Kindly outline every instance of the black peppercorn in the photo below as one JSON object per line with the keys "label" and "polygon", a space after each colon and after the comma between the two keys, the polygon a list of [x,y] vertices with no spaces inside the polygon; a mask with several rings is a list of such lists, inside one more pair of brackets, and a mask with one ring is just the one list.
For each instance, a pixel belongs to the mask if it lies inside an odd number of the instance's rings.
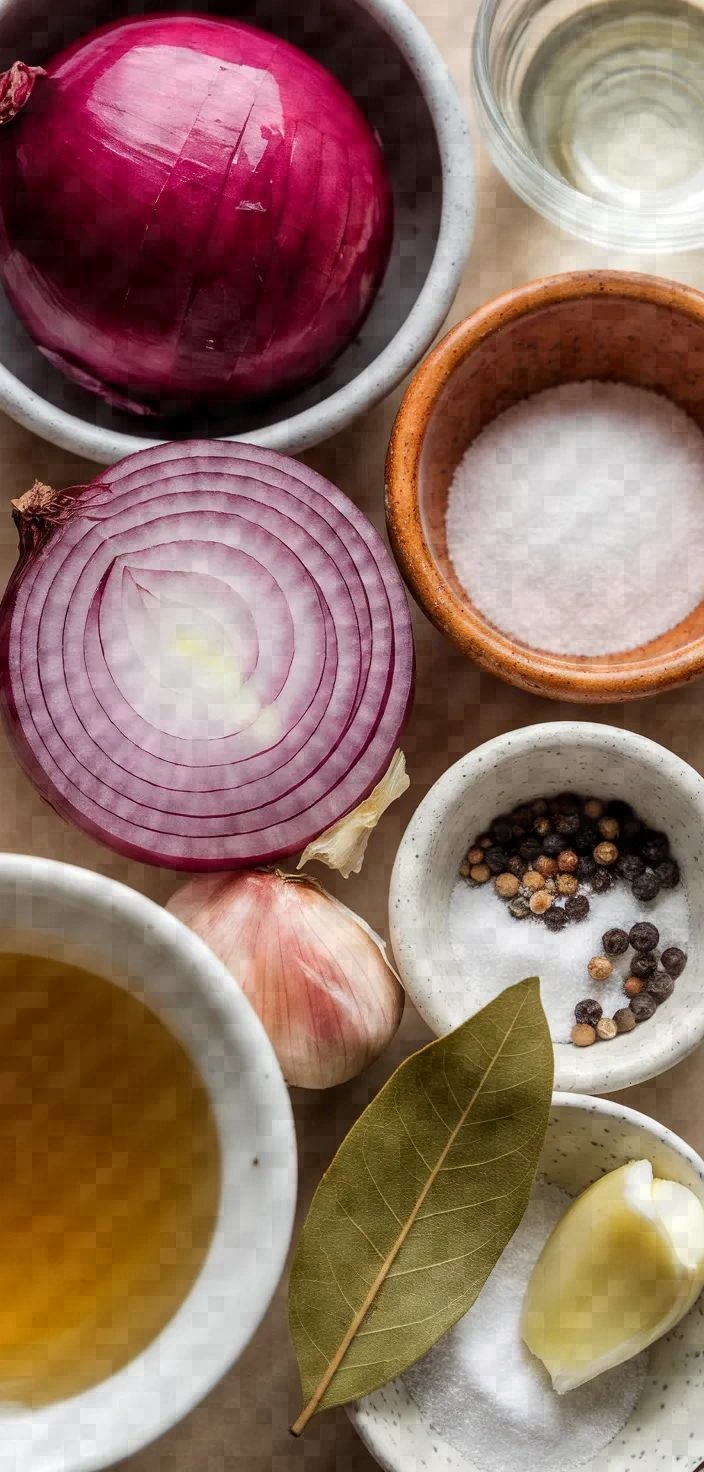
{"label": "black peppercorn", "polygon": [[607,807],[607,814],[621,821],[633,816],[633,810],[630,804],[620,799],[613,799],[608,802]]}
{"label": "black peppercorn", "polygon": [[655,899],[660,890],[660,882],[656,874],[651,871],[647,871],[635,879],[632,884],[632,893],[635,898],[640,901],[645,902],[651,901]]}
{"label": "black peppercorn", "polygon": [[520,879],[524,874],[528,865],[519,855],[511,855],[506,865],[506,870]]}
{"label": "black peppercorn", "polygon": [[647,982],[646,993],[654,998],[657,1004],[659,1005],[671,996],[675,988],[676,983],[674,978],[670,976],[664,971],[659,971]]}
{"label": "black peppercorn", "polygon": [[666,835],[652,830],[646,830],[645,839],[640,850],[642,856],[646,863],[653,866],[661,862],[669,856],[669,840]]}
{"label": "black peppercorn", "polygon": [[620,856],[616,863],[615,868],[616,873],[628,883],[632,884],[633,880],[645,872],[645,863],[638,855],[628,854]]}
{"label": "black peppercorn", "polygon": [[583,881],[591,878],[596,871],[597,867],[596,862],[593,858],[592,853],[580,857],[576,872],[578,879]]}
{"label": "black peppercorn", "polygon": [[600,894],[608,892],[611,888],[614,882],[614,876],[605,868],[595,866],[595,871],[590,880],[591,887],[595,893]]}
{"label": "black peppercorn", "polygon": [[494,843],[498,847],[503,847],[511,842],[513,826],[511,819],[505,816],[499,816],[491,825],[491,833]]}
{"label": "black peppercorn", "polygon": [[633,808],[628,802],[622,799],[615,798],[608,801],[606,805],[606,813],[620,821],[633,814]]}
{"label": "black peppercorn", "polygon": [[635,1017],[637,1022],[642,1022],[652,1017],[656,1010],[657,1004],[655,998],[644,991],[631,999],[630,1005],[630,1009]]}
{"label": "black peppercorn", "polygon": [[590,909],[589,900],[585,895],[577,894],[567,900],[564,909],[564,913],[568,921],[574,923],[584,920],[588,914]]}
{"label": "black peppercorn", "polygon": [[591,853],[599,841],[600,836],[598,827],[596,823],[581,824],[582,825],[574,836],[572,841],[575,851],[580,854],[584,854]]}
{"label": "black peppercorn", "polygon": [[636,1020],[629,1007],[615,1011],[613,1019],[617,1026],[618,1034],[634,1031],[636,1024]]}
{"label": "black peppercorn", "polygon": [[680,975],[686,966],[687,958],[684,952],[678,947],[669,947],[661,954],[661,965],[671,977],[676,978]]}
{"label": "black peppercorn", "polygon": [[573,835],[578,832],[581,825],[578,813],[574,812],[568,813],[561,813],[555,816],[554,823],[554,827],[556,832],[564,837]]}
{"label": "black peppercorn", "polygon": [[607,956],[612,957],[622,955],[627,951],[629,944],[629,937],[627,932],[619,928],[613,928],[604,933],[602,940],[602,944],[604,952]]}
{"label": "black peppercorn", "polygon": [[532,825],[534,816],[530,806],[526,805],[520,805],[511,812],[511,818],[514,826],[518,825],[524,832],[528,832]]}
{"label": "black peppercorn", "polygon": [[531,915],[530,907],[526,900],[520,897],[517,897],[510,902],[508,907],[509,913],[515,918],[519,920],[524,919]]}
{"label": "black peppercorn", "polygon": [[546,856],[556,858],[563,850],[565,846],[564,839],[558,833],[551,833],[542,840],[542,851]]}
{"label": "black peppercorn", "polygon": [[497,846],[493,846],[485,851],[485,862],[489,869],[491,874],[497,875],[506,869],[508,861],[508,855],[505,850]]}
{"label": "black peppercorn", "polygon": [[660,882],[661,887],[669,889],[676,887],[680,881],[680,871],[679,866],[676,861],[671,858],[667,858],[655,866],[655,872]]}
{"label": "black peppercorn", "polygon": [[566,908],[561,908],[553,904],[545,913],[543,917],[543,922],[546,928],[552,932],[557,932],[563,929],[567,921]]}
{"label": "black peppercorn", "polygon": [[518,850],[520,856],[529,862],[540,855],[543,850],[543,845],[540,839],[536,836],[528,835],[520,842]]}
{"label": "black peppercorn", "polygon": [[542,798],[539,798],[532,801],[530,805],[533,815],[537,817],[545,816],[548,812],[548,804],[546,799]]}
{"label": "black peppercorn", "polygon": [[566,791],[559,794],[555,800],[557,805],[556,811],[561,814],[568,815],[578,813],[582,805],[582,799],[580,795]]}
{"label": "black peppercorn", "polygon": [[655,950],[659,943],[660,933],[656,926],[649,922],[637,922],[631,929],[629,935],[630,944],[638,952],[649,952]]}
{"label": "black peppercorn", "polygon": [[599,1002],[594,999],[585,999],[576,1005],[575,1010],[575,1018],[578,1023],[587,1023],[595,1028],[603,1014],[603,1009]]}
{"label": "black peppercorn", "polygon": [[645,832],[644,826],[640,820],[632,815],[620,819],[621,825],[620,840],[622,849],[634,853],[638,852],[642,844]]}
{"label": "black peppercorn", "polygon": [[657,960],[655,955],[651,952],[638,952],[631,962],[630,969],[631,975],[641,979],[647,979],[653,976],[657,969]]}

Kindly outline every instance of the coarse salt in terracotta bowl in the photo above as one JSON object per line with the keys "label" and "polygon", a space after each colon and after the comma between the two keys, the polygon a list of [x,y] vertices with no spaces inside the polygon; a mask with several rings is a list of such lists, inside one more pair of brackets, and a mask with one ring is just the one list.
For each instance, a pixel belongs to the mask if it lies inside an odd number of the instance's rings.
{"label": "coarse salt in terracotta bowl", "polygon": [[[704,1297],[680,1324],[650,1349],[642,1391],[623,1429],[597,1455],[578,1462],[585,1472],[701,1472],[704,1447]],[[618,1103],[555,1093],[538,1177],[576,1196],[604,1174],[636,1159],[650,1159],[656,1176],[680,1182],[704,1201],[704,1161],[680,1138],[651,1118]],[[401,1376],[347,1409],[351,1419],[370,1452],[386,1472],[491,1472],[500,1457],[500,1450],[490,1457],[490,1467],[450,1445],[414,1402]],[[537,1465],[528,1445],[516,1470]],[[568,1453],[564,1472],[577,1464]],[[554,1469],[557,1463],[553,1454],[548,1465]]]}
{"label": "coarse salt in terracotta bowl", "polygon": [[532,647],[502,633],[471,602],[454,572],[447,550],[445,519],[449,488],[456,467],[473,439],[499,414],[526,397],[567,382],[590,379],[617,381],[666,395],[704,430],[704,295],[687,286],[653,277],[623,272],[594,271],[546,277],[510,291],[472,313],[443,339],[415,374],[399,410],[389,447],[386,475],[387,526],[395,555],[408,586],[427,616],[466,656],[509,683],[550,698],[586,702],[626,701],[684,684],[704,673],[704,602],[671,630],[640,648],[601,657],[567,656]]}
{"label": "coarse salt in terracotta bowl", "polygon": [[[473,837],[487,829],[495,817],[535,798],[570,791],[608,800],[625,799],[648,825],[667,834],[681,869],[681,889],[686,894],[688,914],[687,963],[670,998],[633,1031],[582,1049],[558,1037],[555,1043],[555,1088],[593,1094],[626,1089],[664,1072],[692,1052],[704,1039],[704,892],[700,880],[704,856],[704,777],[661,745],[626,730],[589,722],[549,722],[498,736],[457,761],[436,781],[415,812],[399,845],[390,882],[389,925],[396,965],[408,995],[433,1032],[439,1036],[461,1024],[507,986],[539,971],[537,959],[525,960],[530,942],[522,926],[539,927],[535,920],[514,921],[496,895],[485,894],[497,903],[472,921],[483,933],[469,930],[460,955],[451,937],[451,905],[461,862]],[[599,949],[601,931],[616,925],[627,929],[642,917],[625,882],[619,881],[609,896],[591,895],[589,919],[545,936],[544,965],[564,966],[568,946],[583,954],[584,998],[600,997],[587,972],[587,962]],[[493,965],[485,959],[475,972],[487,927],[492,948],[502,934],[513,948]],[[625,995],[614,1003],[612,992],[602,992],[606,1011],[629,1004]],[[654,924],[663,924],[656,904],[642,907]],[[571,1003],[566,1008],[568,1030],[572,1026]],[[565,989],[574,985],[566,970]]]}

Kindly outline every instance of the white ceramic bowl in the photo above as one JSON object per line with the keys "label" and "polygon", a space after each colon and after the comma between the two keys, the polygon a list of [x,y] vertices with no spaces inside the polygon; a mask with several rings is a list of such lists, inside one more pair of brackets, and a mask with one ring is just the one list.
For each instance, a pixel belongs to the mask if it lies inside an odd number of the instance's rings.
{"label": "white ceramic bowl", "polygon": [[82,966],[126,986],[159,1014],[191,1054],[208,1091],[221,1142],[222,1192],[212,1243],[198,1278],[175,1316],[146,1350],[116,1374],[82,1394],[39,1409],[20,1412],[0,1408],[0,1472],[94,1472],[136,1452],[183,1416],[209,1391],[241,1353],[263,1317],[279,1280],[291,1235],[296,1191],[296,1151],[289,1097],[273,1051],[254,1011],[210,950],[180,922],[146,898],[109,879],[61,863],[8,854],[0,855],[0,950],[52,956]]}
{"label": "white ceramic bowl", "polygon": [[680,864],[690,907],[689,961],[672,997],[658,1010],[657,1019],[609,1042],[582,1049],[561,1042],[555,1045],[555,1086],[590,1093],[610,1092],[632,1086],[663,1072],[693,1051],[704,1038],[704,890],[699,879],[704,859],[704,778],[667,749],[624,729],[593,723],[561,722],[536,725],[495,738],[458,761],[435,783],[415,813],[399,846],[390,885],[390,930],[397,965],[408,994],[430,1027],[439,1036],[463,1022],[469,1014],[462,974],[449,944],[448,912],[451,893],[468,841],[499,813],[533,797],[571,789],[629,801],[653,827],[667,831]]}
{"label": "white ceramic bowl", "polygon": [[[704,1297],[700,1300],[683,1322],[652,1347],[644,1389],[628,1423],[604,1451],[580,1466],[582,1472],[691,1472],[701,1469],[704,1450]],[[639,1157],[651,1160],[656,1175],[682,1183],[704,1200],[704,1161],[681,1139],[647,1116],[614,1102],[556,1092],[538,1175],[575,1195],[605,1173]],[[370,1452],[387,1472],[487,1472],[447,1444],[424,1420],[399,1378],[350,1408],[350,1417]]]}
{"label": "white ceramic bowl", "polygon": [[395,224],[391,260],[379,295],[360,332],[320,383],[264,407],[195,414],[177,424],[158,419],[149,435],[143,419],[114,411],[92,395],[65,380],[34,347],[0,290],[0,408],[26,427],[59,446],[106,465],[169,438],[241,438],[282,452],[297,453],[342,429],[386,395],[416,365],[439,330],[456,294],[472,238],[475,200],[474,166],[468,128],[457,92],[436,46],[403,0],[322,0],[314,6],[297,6],[289,0],[203,0],[197,6],[187,0],[78,0],[58,8],[47,0],[0,0],[0,66],[6,69],[17,56],[36,65],[100,23],[124,13],[188,10],[223,12],[283,35],[329,67],[354,95],[379,133],[390,168],[394,192]]}

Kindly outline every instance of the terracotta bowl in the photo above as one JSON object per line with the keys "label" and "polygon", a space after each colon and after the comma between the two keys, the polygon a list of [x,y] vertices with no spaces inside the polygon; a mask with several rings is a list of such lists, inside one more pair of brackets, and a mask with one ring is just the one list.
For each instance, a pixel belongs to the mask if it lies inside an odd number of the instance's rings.
{"label": "terracotta bowl", "polygon": [[592,702],[625,701],[681,685],[704,673],[704,603],[668,633],[637,649],[597,658],[557,655],[506,637],[473,606],[454,573],[446,549],[445,518],[448,490],[455,469],[471,441],[494,417],[524,397],[568,381],[584,379],[618,380],[667,395],[704,429],[704,294],[681,284],[630,272],[574,272],[539,280],[508,292],[473,313],[446,336],[415,373],[398,413],[388,452],[386,476],[387,523],[392,546],[405,580],[427,616],[467,657],[510,683],[550,698]]}

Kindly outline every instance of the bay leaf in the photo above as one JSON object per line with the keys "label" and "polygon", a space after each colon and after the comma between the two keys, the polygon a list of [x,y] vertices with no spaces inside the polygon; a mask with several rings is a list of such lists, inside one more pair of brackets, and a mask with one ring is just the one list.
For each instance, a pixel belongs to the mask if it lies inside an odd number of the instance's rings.
{"label": "bay leaf", "polygon": [[425,1047],[402,1064],[351,1129],[316,1191],[296,1250],[289,1287],[289,1325],[298,1362],[305,1405],[291,1431],[299,1435],[314,1412],[354,1400],[393,1379],[428,1350],[471,1306],[525,1212],[546,1131],[553,1081],[553,1050],[536,977],[513,985],[457,1029]]}

